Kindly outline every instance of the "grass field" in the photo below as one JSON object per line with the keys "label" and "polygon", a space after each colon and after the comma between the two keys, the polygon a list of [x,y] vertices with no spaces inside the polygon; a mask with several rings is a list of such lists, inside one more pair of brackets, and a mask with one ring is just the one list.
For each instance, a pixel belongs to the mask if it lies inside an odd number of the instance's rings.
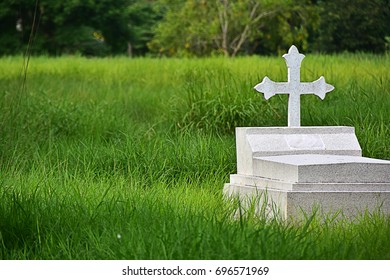
{"label": "grass field", "polygon": [[[22,73],[23,58],[18,57],[2,57],[0,64],[0,259],[390,259],[390,219],[376,214],[363,216],[353,221],[338,219],[320,223],[314,215],[301,225],[267,221],[254,215],[250,210],[237,219],[232,219],[239,202],[223,200],[222,188],[236,168],[234,127],[239,126],[286,126],[287,96],[278,95],[267,101],[252,89],[265,75],[276,81],[286,80],[287,73],[284,61],[281,57],[251,57],[232,59],[184,59],[120,58],[90,59],[78,57],[47,58],[43,57],[31,58],[25,86]],[[309,95],[302,97],[302,125],[347,125],[354,126],[365,156],[390,159],[390,57],[362,54],[337,56],[307,55],[302,65],[302,81],[312,81],[323,75],[336,89],[327,95],[324,101]]]}

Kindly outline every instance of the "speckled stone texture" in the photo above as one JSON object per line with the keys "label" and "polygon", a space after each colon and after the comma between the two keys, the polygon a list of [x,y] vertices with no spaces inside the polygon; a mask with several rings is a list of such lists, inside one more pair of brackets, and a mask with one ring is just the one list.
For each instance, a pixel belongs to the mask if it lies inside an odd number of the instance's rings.
{"label": "speckled stone texture", "polygon": [[[224,190],[225,195],[230,196],[239,196],[243,206],[248,204],[252,199],[257,198],[256,203],[258,203],[258,209],[266,209],[264,214],[271,218],[278,218],[287,221],[294,221],[298,222],[309,216],[315,212],[324,217],[337,215],[338,217],[357,218],[363,213],[380,212],[387,215],[390,213],[390,191],[359,191],[354,190],[348,191],[286,191],[269,188],[265,188],[241,185],[226,184]],[[390,184],[386,184],[387,190],[390,188]]]}
{"label": "speckled stone texture", "polygon": [[351,156],[361,156],[361,149],[353,127],[339,126],[333,127],[301,127],[297,128],[281,127],[237,127],[236,129],[237,174],[254,175],[253,166],[253,158],[258,157],[262,157],[284,155],[311,154],[346,155]]}
{"label": "speckled stone texture", "polygon": [[254,176],[257,176],[282,181],[296,183],[379,183],[390,182],[390,161],[374,159],[364,157],[332,155],[319,155],[308,154],[304,155],[288,155],[254,158]]}
{"label": "speckled stone texture", "polygon": [[349,217],[353,217],[365,211],[373,212],[379,210],[386,214],[390,214],[390,161],[361,157],[361,149],[352,127],[307,127],[291,128],[287,127],[247,128],[236,128],[237,168],[237,174],[230,175],[230,183],[224,185],[224,193],[229,196],[238,195],[244,201],[258,197],[259,209],[268,209],[270,215],[274,217],[276,212],[280,218],[298,220],[315,210],[322,214],[332,214],[337,213]]}

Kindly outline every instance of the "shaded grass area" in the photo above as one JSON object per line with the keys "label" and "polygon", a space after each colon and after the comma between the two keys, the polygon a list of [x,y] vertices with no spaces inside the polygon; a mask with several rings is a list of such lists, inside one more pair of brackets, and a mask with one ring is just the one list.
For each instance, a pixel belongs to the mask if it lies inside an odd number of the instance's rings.
{"label": "shaded grass area", "polygon": [[[230,173],[235,173],[235,150],[234,127],[239,126],[286,126],[287,96],[276,96],[266,101],[251,88],[266,75],[276,81],[285,81],[287,76],[283,59],[251,57],[228,60],[220,58],[186,60],[113,58],[109,59],[88,59],[73,57],[52,59],[41,57],[32,59],[25,91],[21,91],[21,58],[0,58],[0,235],[0,259],[390,259],[390,219],[376,214],[363,216],[355,221],[329,219],[324,224],[311,215],[302,225],[266,221],[250,210],[235,218],[239,204],[236,200],[227,201],[222,198],[222,188]],[[321,56],[307,56],[302,66],[302,80],[311,81],[322,75],[337,88],[322,101],[312,96],[302,96],[302,125],[354,125],[365,156],[390,159],[390,102],[390,57],[363,55]]]}
{"label": "shaded grass area", "polygon": [[[52,186],[59,177],[42,179],[31,176],[19,188],[3,186],[2,197],[1,217],[2,232],[0,253],[2,258],[21,259],[194,259],[369,259],[389,259],[389,220],[379,216],[365,216],[357,222],[335,222],[329,221],[324,224],[314,220],[302,226],[289,225],[256,219],[253,213],[245,213],[240,220],[232,220],[232,214],[237,204],[234,200],[229,204],[220,200],[220,192],[211,192],[209,186],[179,182],[168,189],[162,184],[154,184],[148,191],[124,178],[116,178],[114,183],[108,179],[96,182],[88,178],[61,179],[62,184]],[[32,190],[26,193],[27,188]]]}
{"label": "shaded grass area", "polygon": [[[286,225],[275,221],[269,222],[256,218],[252,213],[244,213],[238,221],[231,218],[238,202],[224,203],[219,192],[210,190],[209,182],[205,185],[178,182],[170,188],[163,184],[156,184],[147,189],[141,187],[125,178],[116,176],[114,184],[111,179],[79,178],[58,178],[36,173],[28,176],[22,175],[13,182],[23,180],[19,187],[3,185],[1,215],[1,257],[16,259],[196,259],[383,259],[389,259],[389,245],[390,224],[389,220],[379,216],[363,216],[358,222],[336,221],[329,220],[325,224],[314,220],[309,221],[303,226]],[[58,185],[52,184],[60,179]],[[222,182],[214,182],[215,186]]]}

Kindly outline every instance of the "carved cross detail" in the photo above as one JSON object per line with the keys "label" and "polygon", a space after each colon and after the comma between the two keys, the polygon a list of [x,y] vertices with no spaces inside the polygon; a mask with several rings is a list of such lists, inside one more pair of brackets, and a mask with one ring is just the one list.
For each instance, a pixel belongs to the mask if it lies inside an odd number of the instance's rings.
{"label": "carved cross detail", "polygon": [[317,80],[313,82],[300,82],[300,71],[301,63],[305,56],[299,52],[297,48],[293,45],[289,49],[288,53],[283,55],[288,68],[288,82],[275,82],[271,80],[266,76],[261,83],[257,84],[254,88],[256,91],[264,93],[265,100],[268,99],[276,94],[289,94],[288,111],[288,127],[300,127],[300,94],[314,94],[318,96],[322,99],[324,99],[326,94],[335,88],[331,85],[326,83],[324,77],[322,76]]}

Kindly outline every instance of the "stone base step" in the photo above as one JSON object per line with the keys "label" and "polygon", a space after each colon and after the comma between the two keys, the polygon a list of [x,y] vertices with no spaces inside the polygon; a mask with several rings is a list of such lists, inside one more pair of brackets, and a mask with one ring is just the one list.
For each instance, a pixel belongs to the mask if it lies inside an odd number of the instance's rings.
{"label": "stone base step", "polygon": [[264,157],[255,157],[253,160],[253,168],[254,176],[271,179],[276,181],[280,181],[292,183],[383,183],[390,182],[390,161],[369,158],[357,156],[333,155],[306,154],[304,155],[287,155]]}
{"label": "stone base step", "polygon": [[241,185],[227,183],[224,187],[224,194],[229,197],[233,197],[237,196],[241,200],[243,207],[252,201],[256,202],[256,209],[266,211],[261,215],[265,215],[270,218],[277,217],[286,220],[300,221],[316,212],[321,216],[337,215],[341,217],[354,218],[359,217],[365,213],[372,213],[376,212],[386,214],[390,213],[390,191],[295,191],[289,191]]}
{"label": "stone base step", "polygon": [[326,192],[330,191],[334,192],[375,191],[390,191],[390,183],[294,183],[274,180],[267,178],[234,174],[230,174],[230,184],[235,185],[244,186],[252,188],[271,189],[275,190],[290,191],[309,191]]}

